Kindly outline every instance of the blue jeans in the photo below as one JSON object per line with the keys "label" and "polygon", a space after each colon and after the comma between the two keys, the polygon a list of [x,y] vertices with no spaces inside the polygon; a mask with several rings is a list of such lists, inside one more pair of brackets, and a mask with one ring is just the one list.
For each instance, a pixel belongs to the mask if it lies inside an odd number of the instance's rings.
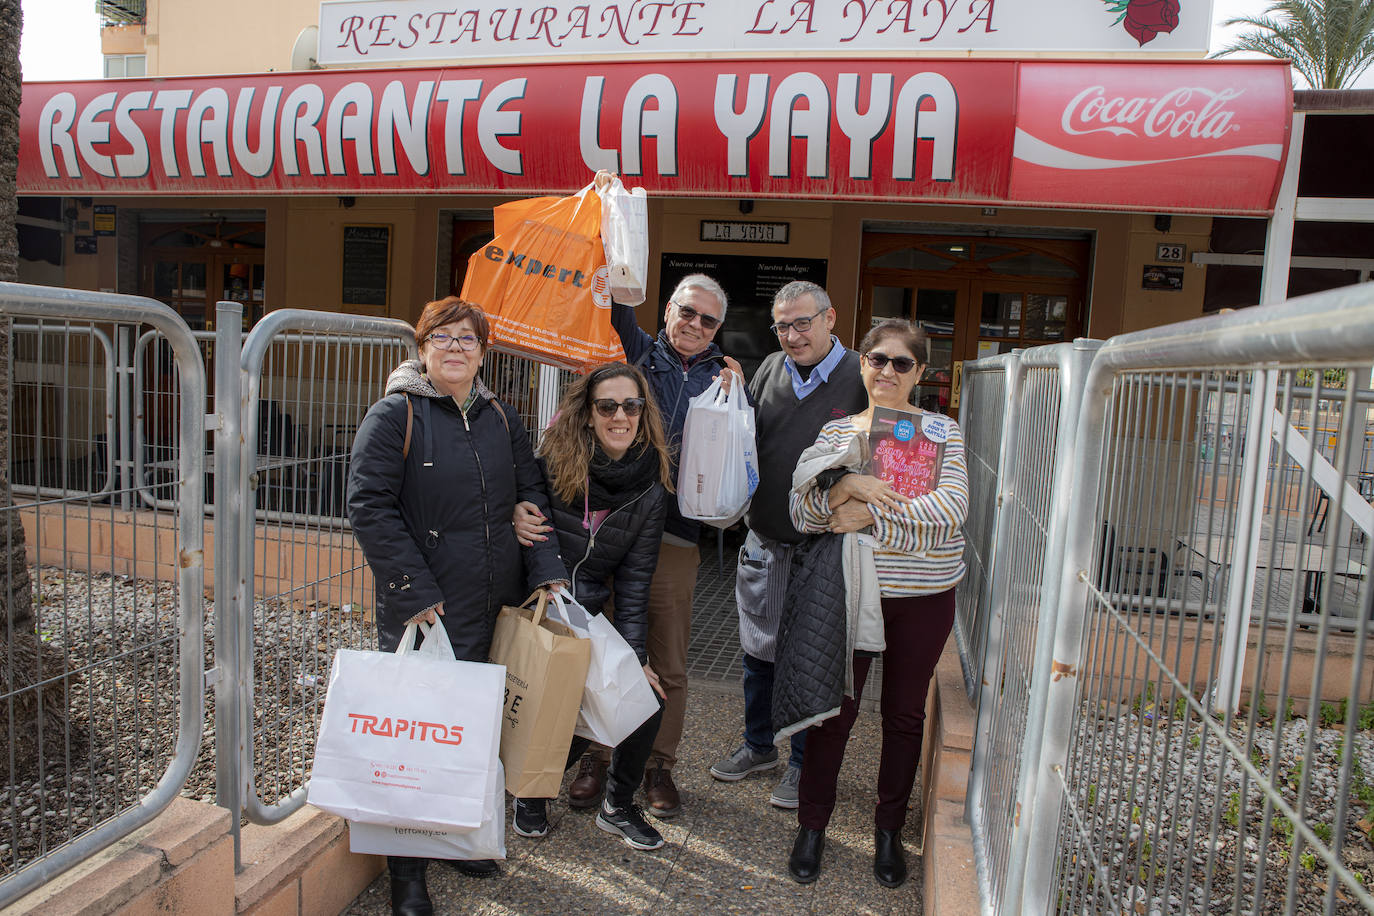
{"label": "blue jeans", "polygon": [[[743,657],[743,682],[745,702],[745,726],[744,741],[756,752],[765,753],[774,746],[774,731],[772,721],[772,696],[775,663],[762,660],[745,653]],[[790,740],[791,750],[788,766],[801,768],[805,748],[806,730],[793,734]]]}

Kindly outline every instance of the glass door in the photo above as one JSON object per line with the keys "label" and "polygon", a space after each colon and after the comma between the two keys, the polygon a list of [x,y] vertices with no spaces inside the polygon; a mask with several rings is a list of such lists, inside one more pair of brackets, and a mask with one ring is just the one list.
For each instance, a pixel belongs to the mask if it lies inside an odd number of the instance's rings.
{"label": "glass door", "polygon": [[947,411],[950,405],[954,355],[961,344],[962,329],[959,316],[966,310],[970,291],[969,283],[954,277],[922,277],[876,278],[864,285],[867,320],[862,333],[886,318],[905,318],[923,327],[929,338],[929,351],[922,360],[928,364],[917,394],[917,402],[924,410]]}

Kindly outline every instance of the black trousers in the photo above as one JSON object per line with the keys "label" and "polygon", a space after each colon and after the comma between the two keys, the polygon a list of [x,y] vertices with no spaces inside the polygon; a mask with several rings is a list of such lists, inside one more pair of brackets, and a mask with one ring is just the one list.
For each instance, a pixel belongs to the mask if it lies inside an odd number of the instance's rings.
{"label": "black trousers", "polygon": [[[614,807],[621,808],[626,807],[632,803],[634,793],[644,778],[645,770],[662,720],[664,703],[662,698],[658,698],[659,710],[613,749],[607,780],[607,795]],[[565,769],[577,763],[593,742],[576,735],[572,742]]]}

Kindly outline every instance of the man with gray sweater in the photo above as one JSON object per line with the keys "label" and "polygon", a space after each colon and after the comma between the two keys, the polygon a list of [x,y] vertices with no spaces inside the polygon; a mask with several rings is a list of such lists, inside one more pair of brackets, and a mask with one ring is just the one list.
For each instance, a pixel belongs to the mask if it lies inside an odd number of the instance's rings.
{"label": "man with gray sweater", "polygon": [[[868,401],[860,376],[858,353],[846,349],[831,333],[837,316],[824,289],[808,281],[791,281],[776,293],[772,309],[773,326],[783,349],[768,355],[748,385],[756,410],[756,435],[760,480],[745,519],[749,532],[739,555],[736,590],[741,645],[744,650],[745,725],[742,745],[710,768],[713,778],[735,782],[752,773],[773,769],[780,763],[771,720],[775,644],[785,596],[792,548],[805,537],[791,525],[788,507],[792,473],[803,450],[812,445],[825,422],[865,410]],[[773,791],[770,802],[781,808],[796,808],[805,732],[791,738],[791,754],[786,772]]]}

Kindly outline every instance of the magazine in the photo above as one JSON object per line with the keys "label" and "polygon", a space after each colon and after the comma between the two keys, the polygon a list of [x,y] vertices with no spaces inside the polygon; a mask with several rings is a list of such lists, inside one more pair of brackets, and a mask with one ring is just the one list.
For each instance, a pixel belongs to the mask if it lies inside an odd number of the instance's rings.
{"label": "magazine", "polygon": [[952,421],[942,415],[920,411],[904,411],[891,408],[875,407],[868,438],[870,460],[869,473],[885,481],[905,496],[912,498],[931,492],[938,486],[946,442]]}

